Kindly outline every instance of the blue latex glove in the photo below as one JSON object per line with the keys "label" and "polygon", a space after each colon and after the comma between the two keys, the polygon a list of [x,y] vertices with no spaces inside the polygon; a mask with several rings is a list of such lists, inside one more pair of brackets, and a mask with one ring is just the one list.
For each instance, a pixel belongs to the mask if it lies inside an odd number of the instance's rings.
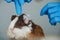
{"label": "blue latex glove", "polygon": [[49,20],[50,24],[55,25],[57,24],[55,23],[60,23],[60,2],[51,2],[49,3],[42,8],[40,15],[42,16],[45,15],[43,14],[48,15]]}
{"label": "blue latex glove", "polygon": [[22,7],[26,1],[28,3],[32,1],[33,0],[6,0],[8,3],[13,2],[15,3],[15,6],[17,14],[20,15],[22,12]]}

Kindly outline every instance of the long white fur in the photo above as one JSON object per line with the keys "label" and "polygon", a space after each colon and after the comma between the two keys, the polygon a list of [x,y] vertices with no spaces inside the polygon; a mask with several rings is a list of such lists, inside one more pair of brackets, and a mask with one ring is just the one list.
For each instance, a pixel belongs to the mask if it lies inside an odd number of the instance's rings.
{"label": "long white fur", "polygon": [[11,23],[8,29],[8,36],[11,38],[15,38],[16,39],[20,38],[27,37],[27,34],[31,32],[32,28],[31,29],[32,23],[27,26],[22,27],[21,29],[17,28],[14,28],[14,26],[18,19],[18,17],[16,17]]}
{"label": "long white fur", "polygon": [[8,27],[8,32],[7,33],[10,38],[14,38],[14,36],[15,36],[13,32],[12,32],[14,28],[14,26],[18,19],[18,17],[16,17],[10,24],[9,29]]}
{"label": "long white fur", "polygon": [[13,32],[15,35],[16,40],[17,39],[20,38],[26,38],[28,33],[30,33],[32,28],[30,27],[25,26],[23,27],[21,28],[23,29],[15,28],[14,28]]}

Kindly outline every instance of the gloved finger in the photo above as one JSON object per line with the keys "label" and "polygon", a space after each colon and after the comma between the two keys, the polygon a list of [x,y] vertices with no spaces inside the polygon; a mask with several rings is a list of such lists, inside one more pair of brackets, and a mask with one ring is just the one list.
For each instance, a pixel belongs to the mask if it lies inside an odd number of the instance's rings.
{"label": "gloved finger", "polygon": [[52,25],[56,25],[56,23],[54,19],[51,20],[53,20],[52,23],[50,19],[50,24]]}
{"label": "gloved finger", "polygon": [[55,17],[60,17],[60,11],[58,12],[57,12],[50,14],[50,19],[54,18]]}
{"label": "gloved finger", "polygon": [[22,12],[22,8],[18,1],[19,0],[14,0],[16,11],[19,16]]}
{"label": "gloved finger", "polygon": [[50,24],[52,25],[56,25],[56,23],[55,18],[53,18],[49,20]]}
{"label": "gloved finger", "polygon": [[52,19],[51,18],[50,23],[53,24],[60,23],[60,17],[56,17]]}
{"label": "gloved finger", "polygon": [[25,0],[25,2],[29,3],[33,0]]}
{"label": "gloved finger", "polygon": [[23,0],[18,0],[18,2],[21,6],[24,5],[25,1]]}
{"label": "gloved finger", "polygon": [[11,0],[4,0],[9,3],[13,1]]}
{"label": "gloved finger", "polygon": [[48,4],[44,6],[41,11],[40,14],[42,17],[45,13],[46,15],[48,11]]}
{"label": "gloved finger", "polygon": [[48,13],[49,15],[54,13],[58,11],[60,11],[60,5],[59,7],[55,7],[48,9]]}
{"label": "gloved finger", "polygon": [[60,2],[51,2],[49,3],[43,7],[40,13],[41,17],[42,16],[47,13],[47,11],[51,8],[55,7],[56,6],[60,6]]}
{"label": "gloved finger", "polygon": [[56,6],[60,6],[60,2],[51,2],[49,3],[48,4],[48,8],[55,7]]}

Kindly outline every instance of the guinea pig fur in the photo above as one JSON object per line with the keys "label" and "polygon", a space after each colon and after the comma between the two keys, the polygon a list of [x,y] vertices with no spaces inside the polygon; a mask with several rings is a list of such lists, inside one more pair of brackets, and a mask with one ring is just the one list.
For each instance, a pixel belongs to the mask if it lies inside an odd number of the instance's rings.
{"label": "guinea pig fur", "polygon": [[44,33],[42,28],[40,28],[42,27],[38,25],[33,22],[32,23],[32,19],[31,21],[28,16],[25,14],[23,14],[19,16],[13,15],[11,18],[11,22],[8,28],[8,29],[7,33],[10,40],[42,40],[40,39],[44,38]]}

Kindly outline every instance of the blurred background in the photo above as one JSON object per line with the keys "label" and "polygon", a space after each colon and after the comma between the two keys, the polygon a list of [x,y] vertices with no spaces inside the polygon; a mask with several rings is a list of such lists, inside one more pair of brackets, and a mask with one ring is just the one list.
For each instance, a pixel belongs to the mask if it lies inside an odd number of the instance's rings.
{"label": "blurred background", "polygon": [[[34,22],[42,27],[44,31],[45,35],[54,35],[59,36],[60,34],[60,24],[58,24],[55,26],[50,25],[48,17],[46,15],[42,16],[40,16],[40,12],[44,5],[45,5],[49,2],[55,2],[60,0],[32,0],[32,2],[30,3],[23,4],[25,5],[21,8],[23,8],[23,13],[30,15],[30,17]],[[15,7],[14,3],[13,2],[9,3],[8,3],[4,0],[0,0],[0,40],[8,40],[7,32],[7,28],[8,28],[11,21],[11,16],[16,14]]]}

